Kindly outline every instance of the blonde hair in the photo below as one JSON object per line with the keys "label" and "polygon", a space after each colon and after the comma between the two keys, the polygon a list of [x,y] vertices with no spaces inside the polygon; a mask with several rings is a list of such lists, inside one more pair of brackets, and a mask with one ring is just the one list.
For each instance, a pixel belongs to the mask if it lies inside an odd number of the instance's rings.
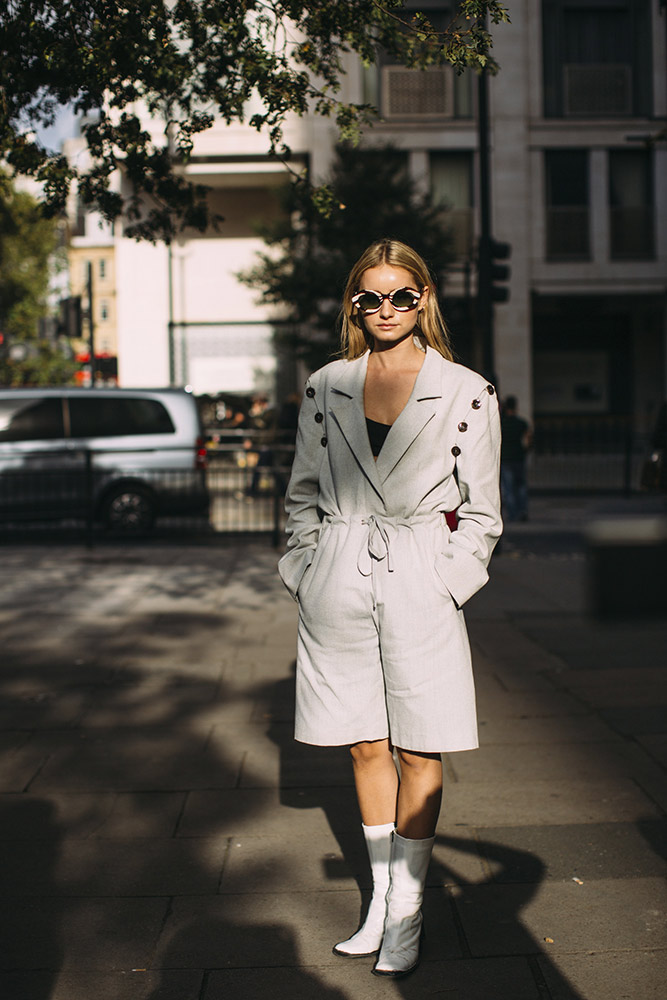
{"label": "blonde hair", "polygon": [[362,356],[373,343],[365,328],[362,315],[352,303],[352,296],[360,290],[363,273],[369,269],[387,264],[409,271],[418,290],[428,286],[429,294],[425,306],[419,314],[419,320],[414,332],[424,346],[428,345],[449,360],[453,360],[449,332],[439,307],[432,277],[424,260],[410,247],[396,240],[382,239],[370,245],[352,268],[345,288],[340,316],[341,326],[341,355],[349,361]]}

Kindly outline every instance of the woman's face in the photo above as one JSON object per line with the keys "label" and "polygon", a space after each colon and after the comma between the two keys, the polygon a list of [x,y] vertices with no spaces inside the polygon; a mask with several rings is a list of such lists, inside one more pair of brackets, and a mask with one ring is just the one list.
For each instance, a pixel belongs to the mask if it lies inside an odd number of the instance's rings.
{"label": "woman's face", "polygon": [[418,320],[421,309],[425,306],[428,294],[428,288],[422,289],[418,287],[412,274],[407,270],[387,264],[365,270],[358,290],[376,291],[384,295],[404,288],[408,288],[421,295],[416,307],[407,311],[395,309],[388,298],[384,299],[381,306],[376,312],[368,313],[359,310],[359,314],[367,331],[374,340],[375,349],[385,349],[403,341],[410,336]]}

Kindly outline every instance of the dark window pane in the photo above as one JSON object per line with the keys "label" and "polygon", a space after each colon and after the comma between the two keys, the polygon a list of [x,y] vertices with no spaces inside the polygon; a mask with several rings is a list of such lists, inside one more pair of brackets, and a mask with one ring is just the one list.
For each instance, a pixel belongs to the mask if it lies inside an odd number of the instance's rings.
{"label": "dark window pane", "polygon": [[0,441],[54,440],[64,436],[61,398],[56,397],[40,398],[42,399],[19,397],[16,398],[0,400]]}
{"label": "dark window pane", "polygon": [[589,255],[588,153],[582,150],[553,150],[545,153],[546,182],[547,259],[586,259]]}
{"label": "dark window pane", "polygon": [[651,0],[542,0],[544,92],[544,112],[546,117],[577,116],[598,118],[652,114],[651,23]]}
{"label": "dark window pane", "polygon": [[587,150],[554,150],[546,153],[547,172],[547,203],[551,206],[588,206],[588,187]]}
{"label": "dark window pane", "polygon": [[611,259],[645,259],[654,257],[654,221],[652,183],[652,162],[649,154],[642,150],[612,150],[609,154],[609,197],[611,244]]}
{"label": "dark window pane", "polygon": [[103,437],[146,434],[165,434],[174,432],[174,426],[165,408],[159,401],[140,398],[117,398],[100,396],[99,398],[70,398],[69,403],[71,430],[72,437]]}

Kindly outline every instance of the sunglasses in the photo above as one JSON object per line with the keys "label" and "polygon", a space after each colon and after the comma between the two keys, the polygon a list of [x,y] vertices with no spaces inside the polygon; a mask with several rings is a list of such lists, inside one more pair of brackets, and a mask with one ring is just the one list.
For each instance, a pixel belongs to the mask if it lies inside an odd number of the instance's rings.
{"label": "sunglasses", "polygon": [[352,302],[360,311],[366,315],[372,314],[380,310],[385,299],[388,299],[394,309],[401,312],[416,309],[422,294],[409,287],[404,287],[383,295],[379,292],[368,290],[363,290],[352,296]]}

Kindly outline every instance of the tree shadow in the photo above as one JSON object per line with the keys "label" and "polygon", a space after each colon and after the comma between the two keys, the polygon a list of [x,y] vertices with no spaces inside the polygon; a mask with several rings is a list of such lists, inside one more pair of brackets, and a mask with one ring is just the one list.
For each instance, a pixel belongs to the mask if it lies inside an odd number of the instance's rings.
{"label": "tree shadow", "polygon": [[[251,624],[281,584],[271,572],[275,554],[231,551],[224,560],[218,548],[203,564],[201,551],[146,550],[87,553],[54,548],[22,552],[15,548],[9,554],[11,586],[0,587],[0,615],[6,627],[0,673],[0,818],[1,882],[0,993],[5,1000],[48,1000],[77,994],[122,1000],[158,999],[199,1000],[203,974],[215,989],[214,977],[260,975],[270,951],[278,964],[289,966],[289,979],[298,994],[342,1000],[344,995],[321,984],[312,970],[301,969],[291,910],[266,918],[249,892],[240,916],[237,897],[220,889],[233,831],[251,821],[262,823],[262,803],[240,792],[242,774],[252,785],[245,754],[262,727],[249,725],[254,695],[251,677],[228,661],[244,642],[239,616]],[[227,832],[215,836],[192,820],[192,799],[207,793],[223,803]],[[135,608],[113,599],[124,577],[146,572]],[[236,582],[223,607],[211,607],[210,587],[233,577]],[[194,830],[183,833],[189,816]]]}

